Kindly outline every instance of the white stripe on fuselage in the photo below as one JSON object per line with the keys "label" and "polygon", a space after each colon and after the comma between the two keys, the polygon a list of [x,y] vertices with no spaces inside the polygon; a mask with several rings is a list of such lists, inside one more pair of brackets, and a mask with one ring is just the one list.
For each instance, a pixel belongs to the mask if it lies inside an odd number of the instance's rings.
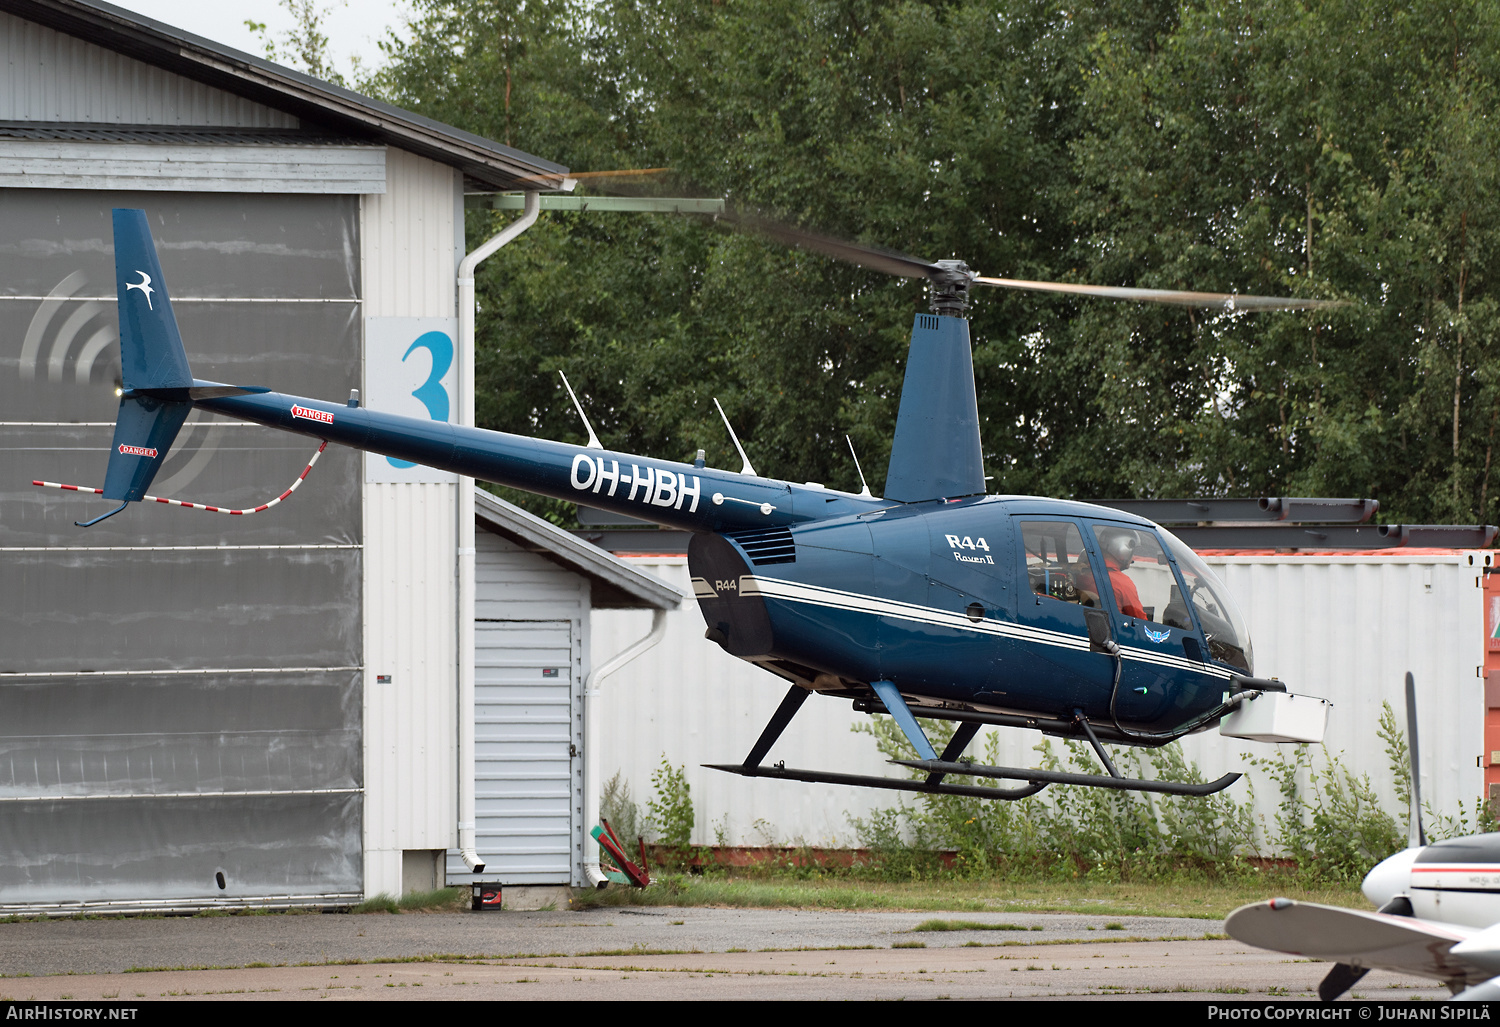
{"label": "white stripe on fuselage", "polygon": [[[992,635],[1079,651],[1089,651],[1090,645],[1086,637],[1009,622],[989,620],[973,621],[966,614],[857,593],[754,575],[743,575],[739,580],[739,596],[759,596],[821,607],[895,618],[981,634]],[[1123,659],[1181,670],[1187,670],[1227,680],[1233,675],[1231,671],[1170,654],[1133,647],[1121,646]]]}

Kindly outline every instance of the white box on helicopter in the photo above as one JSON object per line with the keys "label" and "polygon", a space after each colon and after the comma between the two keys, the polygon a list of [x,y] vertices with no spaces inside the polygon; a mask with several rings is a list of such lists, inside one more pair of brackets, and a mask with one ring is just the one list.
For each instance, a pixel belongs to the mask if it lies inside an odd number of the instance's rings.
{"label": "white box on helicopter", "polygon": [[1270,743],[1322,743],[1325,734],[1331,703],[1319,697],[1267,691],[1247,694],[1237,708],[1220,722],[1219,733],[1223,736]]}

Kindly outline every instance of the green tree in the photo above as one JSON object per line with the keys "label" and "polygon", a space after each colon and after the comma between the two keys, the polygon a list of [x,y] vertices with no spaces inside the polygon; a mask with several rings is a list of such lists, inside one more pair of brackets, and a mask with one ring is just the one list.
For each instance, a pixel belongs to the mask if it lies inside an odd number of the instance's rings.
{"label": "green tree", "polygon": [[1085,238],[1080,261],[1089,280],[1184,285],[1348,299],[1348,306],[1319,314],[1198,317],[1134,307],[1094,307],[1073,323],[1075,344],[1096,347],[1103,358],[1096,404],[1124,426],[1110,459],[1124,470],[1120,485],[1146,495],[1173,492],[1374,496],[1395,520],[1465,520],[1494,514],[1488,481],[1494,405],[1493,284],[1479,268],[1500,227],[1494,202],[1496,12],[1490,4],[1251,1],[1186,6],[1178,27],[1143,64],[1135,47],[1103,35],[1096,43],[1097,72],[1085,89],[1092,127],[1076,147]]}
{"label": "green tree", "polygon": [[[584,0],[417,0],[412,41],[395,44],[375,85],[392,101],[582,170],[672,167],[660,189],[713,194],[798,224],[935,259],[959,256],[986,275],[1339,298],[1348,304],[1316,314],[1213,313],[985,291],[971,310],[987,467],[999,490],[1060,495],[1289,494],[1374,496],[1387,518],[1412,521],[1494,519],[1500,491],[1492,482],[1500,387],[1492,258],[1497,238],[1497,9],[1479,0],[1204,0],[1126,4],[1094,0],[1062,10],[1038,1]],[[716,466],[735,466],[710,398],[719,396],[763,473],[858,488],[840,435],[852,434],[875,490],[882,487],[912,314],[925,308],[925,290],[696,218],[551,214],[480,271],[479,418],[488,427],[582,441],[555,374],[566,370],[607,445],[681,459],[703,446]],[[471,243],[496,231],[502,216],[470,214]]]}

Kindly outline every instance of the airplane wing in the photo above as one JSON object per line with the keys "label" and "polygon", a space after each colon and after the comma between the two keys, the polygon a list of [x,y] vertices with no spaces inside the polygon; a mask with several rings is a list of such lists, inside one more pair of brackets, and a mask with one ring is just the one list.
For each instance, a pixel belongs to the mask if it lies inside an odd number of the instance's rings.
{"label": "airplane wing", "polygon": [[1444,981],[1453,991],[1480,984],[1495,976],[1493,960],[1478,952],[1468,952],[1461,944],[1483,933],[1481,929],[1402,916],[1354,910],[1280,898],[1240,907],[1227,918],[1225,930],[1234,939],[1261,948],[1337,963],[1348,969],[1341,977],[1352,977],[1335,995],[1372,968],[1412,973]]}

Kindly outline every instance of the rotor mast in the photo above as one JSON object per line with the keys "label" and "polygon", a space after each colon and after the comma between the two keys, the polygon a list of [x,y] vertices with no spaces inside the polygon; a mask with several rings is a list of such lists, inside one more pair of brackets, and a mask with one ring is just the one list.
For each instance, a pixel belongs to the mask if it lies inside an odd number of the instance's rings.
{"label": "rotor mast", "polygon": [[965,317],[969,302],[969,289],[976,275],[963,260],[941,260],[935,262],[928,276],[930,284],[929,299],[931,312],[940,316]]}

